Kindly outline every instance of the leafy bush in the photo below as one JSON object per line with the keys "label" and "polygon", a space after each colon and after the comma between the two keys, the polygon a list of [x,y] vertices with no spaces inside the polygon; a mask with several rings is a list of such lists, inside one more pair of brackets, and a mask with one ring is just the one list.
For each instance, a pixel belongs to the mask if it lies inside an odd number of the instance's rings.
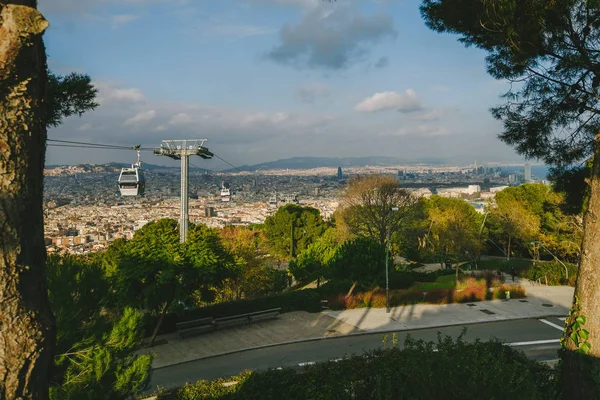
{"label": "leafy bush", "polygon": [[[519,276],[535,281],[539,279],[545,284],[547,279],[548,285],[562,285],[566,284],[565,279],[565,268],[559,261],[541,261],[535,262],[529,259],[512,259],[508,261],[499,259],[480,260],[479,265],[481,269],[495,270],[499,270],[509,274],[512,272],[513,267]],[[565,263],[568,269],[569,277],[568,285],[574,286],[578,270],[578,266],[571,263]]]}
{"label": "leafy bush", "polygon": [[[488,399],[513,399],[544,400],[557,398],[556,380],[552,369],[529,359],[522,353],[496,341],[468,343],[462,340],[462,334],[456,341],[449,337],[439,337],[437,343],[429,343],[408,337],[402,349],[395,347],[373,351],[336,362],[324,362],[309,366],[298,372],[290,369],[247,372],[227,380],[203,381],[185,387],[168,396],[160,396],[160,400],[218,399],[223,400],[246,399],[291,399],[302,400],[359,399],[363,400],[422,399],[434,399],[461,400],[465,398]],[[236,385],[222,387],[225,381],[238,381]]]}
{"label": "leafy bush", "polygon": [[484,270],[499,270],[506,273],[511,274],[513,266],[517,272],[520,272],[528,269],[532,264],[532,260],[528,259],[522,259],[516,258],[508,260],[495,258],[496,259],[490,259],[480,260],[478,263],[478,268]]}
{"label": "leafy bush", "polygon": [[333,257],[328,264],[326,274],[329,278],[350,279],[354,281],[365,282],[384,277],[385,271],[385,247],[373,239],[360,237],[355,239],[347,241],[337,249]]}
{"label": "leafy bush", "polygon": [[[390,290],[390,306],[394,307],[403,305],[424,303],[437,304],[459,303],[497,299],[504,299],[506,290],[511,292],[511,298],[525,298],[525,291],[523,287],[512,285],[502,285],[499,280],[494,280],[490,283],[485,279],[477,279],[470,276],[459,281],[456,287],[449,288],[441,287],[424,290],[420,288],[414,288],[398,290]],[[355,292],[350,296],[346,297],[344,292],[327,298],[330,309],[350,309],[367,307],[382,308],[386,306],[385,290],[377,287],[369,291]]]}
{"label": "leafy bush", "polygon": [[502,285],[502,286],[494,288],[493,295],[492,299],[506,299],[506,291],[510,292],[511,299],[525,298],[525,290],[522,286],[510,285]]}
{"label": "leafy bush", "polygon": [[[557,261],[553,261],[549,262],[537,262],[528,269],[522,272],[521,276],[534,281],[541,279],[541,282],[545,284],[547,279],[548,285],[563,285],[568,282],[565,282],[565,267]],[[571,287],[575,285],[578,269],[577,265],[569,263],[564,263],[567,267],[569,275],[569,279],[568,283]]]}
{"label": "leafy bush", "polygon": [[[299,310],[311,312],[316,312],[321,310],[320,302],[321,298],[317,289],[307,289],[297,291],[289,292],[274,296],[267,297],[249,300],[243,300],[220,303],[209,306],[186,311],[183,315],[171,314],[167,314],[161,328],[160,334],[172,333],[176,331],[176,323],[207,317],[219,318],[276,308],[282,308],[282,312],[297,311]],[[147,335],[151,334],[152,329],[156,323],[156,316],[147,316],[145,323]]]}
{"label": "leafy bush", "polygon": [[329,281],[321,286],[318,290],[322,296],[335,296],[339,294],[345,294],[349,291],[353,284],[352,280],[348,279],[335,279]]}

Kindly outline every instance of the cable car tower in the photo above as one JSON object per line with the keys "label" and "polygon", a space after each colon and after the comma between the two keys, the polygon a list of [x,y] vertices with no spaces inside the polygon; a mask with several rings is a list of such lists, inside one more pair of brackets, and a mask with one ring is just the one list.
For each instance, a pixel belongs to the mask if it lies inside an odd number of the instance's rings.
{"label": "cable car tower", "polygon": [[154,150],[154,155],[169,157],[176,160],[181,160],[181,173],[180,216],[180,240],[183,244],[186,240],[189,218],[188,209],[189,185],[188,177],[189,175],[189,156],[196,155],[204,159],[211,159],[214,155],[203,144],[209,139],[192,139],[190,140],[166,140],[162,141],[160,148]]}

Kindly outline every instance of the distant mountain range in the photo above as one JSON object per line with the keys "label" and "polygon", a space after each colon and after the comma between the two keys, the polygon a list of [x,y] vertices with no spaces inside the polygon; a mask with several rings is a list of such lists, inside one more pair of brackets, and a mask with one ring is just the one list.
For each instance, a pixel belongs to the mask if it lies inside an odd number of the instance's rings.
{"label": "distant mountain range", "polygon": [[[267,162],[253,165],[245,165],[235,169],[229,169],[221,171],[228,173],[243,171],[252,172],[259,171],[289,169],[295,169],[302,170],[326,167],[327,168],[335,168],[339,167],[346,168],[353,167],[374,166],[417,165],[468,165],[469,161],[464,159],[454,160],[434,158],[430,158],[415,160],[410,160],[393,157],[369,156],[367,157],[350,157],[344,158],[322,157],[296,157]],[[163,166],[144,163],[143,168],[147,170],[167,170],[174,173],[179,171],[180,166]],[[543,177],[547,175],[547,167],[532,165],[532,172],[539,177]],[[112,162],[100,165],[109,168],[117,168],[130,167],[131,164],[119,163]],[[194,167],[190,165],[190,171],[204,171],[213,172],[210,170]],[[503,167],[503,170],[519,170],[523,167],[514,166],[512,167]],[[58,167],[62,167],[65,165],[49,165],[44,168],[50,169]],[[97,165],[81,164],[80,167],[88,167],[91,169]]]}
{"label": "distant mountain range", "polygon": [[[296,157],[284,159],[253,165],[246,165],[239,167],[239,170],[252,172],[254,171],[278,169],[310,169],[324,167],[339,167],[346,168],[350,167],[373,166],[387,166],[413,164],[420,164],[435,165],[448,163],[448,160],[430,158],[417,161],[411,161],[394,157],[370,156],[366,157],[331,158],[327,157]],[[230,169],[223,172],[234,172],[238,169]]]}

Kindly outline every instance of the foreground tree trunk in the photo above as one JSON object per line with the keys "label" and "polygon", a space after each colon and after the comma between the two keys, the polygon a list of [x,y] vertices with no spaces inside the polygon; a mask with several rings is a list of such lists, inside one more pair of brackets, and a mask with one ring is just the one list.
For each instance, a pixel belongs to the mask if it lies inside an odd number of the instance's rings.
{"label": "foreground tree trunk", "polygon": [[[562,366],[564,398],[581,399],[591,399],[600,398],[599,385],[595,383],[590,373],[594,373],[594,364],[600,365],[600,222],[600,133],[595,138],[594,160],[591,177],[588,182],[591,188],[591,192],[588,207],[584,217],[584,233],[582,243],[582,255],[576,282],[573,309],[575,309],[575,297],[579,302],[580,311],[574,312],[567,321],[566,340],[566,349],[563,353],[563,366]],[[588,356],[575,353],[577,349],[576,343],[567,337],[573,332],[572,325],[578,316],[585,316],[586,321],[582,328],[590,332],[587,341],[592,345]]]}
{"label": "foreground tree trunk", "polygon": [[151,339],[149,345],[151,347],[153,346],[155,342],[163,322],[169,306],[172,302],[172,301],[168,302],[165,302],[162,307],[159,319],[151,337]]}
{"label": "foreground tree trunk", "polygon": [[36,0],[0,0],[0,399],[46,399],[48,395],[48,370],[52,361],[54,341],[54,320],[49,305],[45,281],[45,250],[43,233],[42,192],[46,129],[43,108],[43,102],[46,79],[46,58],[41,35],[48,25],[36,8]]}

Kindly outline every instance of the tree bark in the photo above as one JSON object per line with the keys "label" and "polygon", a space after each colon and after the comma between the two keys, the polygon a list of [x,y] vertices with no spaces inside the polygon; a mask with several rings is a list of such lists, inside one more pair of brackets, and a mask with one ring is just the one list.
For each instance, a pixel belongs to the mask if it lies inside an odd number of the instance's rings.
{"label": "tree bark", "polygon": [[151,347],[154,345],[156,338],[164,320],[168,307],[170,303],[171,302],[165,302],[162,308],[160,316],[151,338],[149,346]]}
{"label": "tree bark", "polygon": [[575,297],[579,299],[580,312],[572,315],[567,321],[567,326],[571,326],[577,316],[582,315],[586,317],[586,324],[582,327],[590,333],[587,341],[592,345],[589,355],[585,356],[574,353],[577,349],[575,343],[567,337],[571,333],[570,329],[566,329],[565,336],[567,345],[563,355],[562,375],[563,379],[563,394],[565,398],[580,399],[588,399],[599,398],[598,387],[594,387],[594,382],[590,375],[592,363],[600,367],[600,318],[600,181],[600,133],[595,138],[594,162],[589,180],[591,191],[587,210],[583,220],[584,231],[581,248],[582,254],[574,292],[573,307],[575,306]]}
{"label": "tree bark", "polygon": [[43,108],[46,80],[46,57],[41,35],[49,24],[36,9],[36,0],[4,0],[0,5],[0,399],[46,399],[48,395],[48,373],[52,360],[55,337],[53,316],[49,304],[45,282],[45,261],[46,253],[43,234],[43,217],[42,202],[46,128]]}

